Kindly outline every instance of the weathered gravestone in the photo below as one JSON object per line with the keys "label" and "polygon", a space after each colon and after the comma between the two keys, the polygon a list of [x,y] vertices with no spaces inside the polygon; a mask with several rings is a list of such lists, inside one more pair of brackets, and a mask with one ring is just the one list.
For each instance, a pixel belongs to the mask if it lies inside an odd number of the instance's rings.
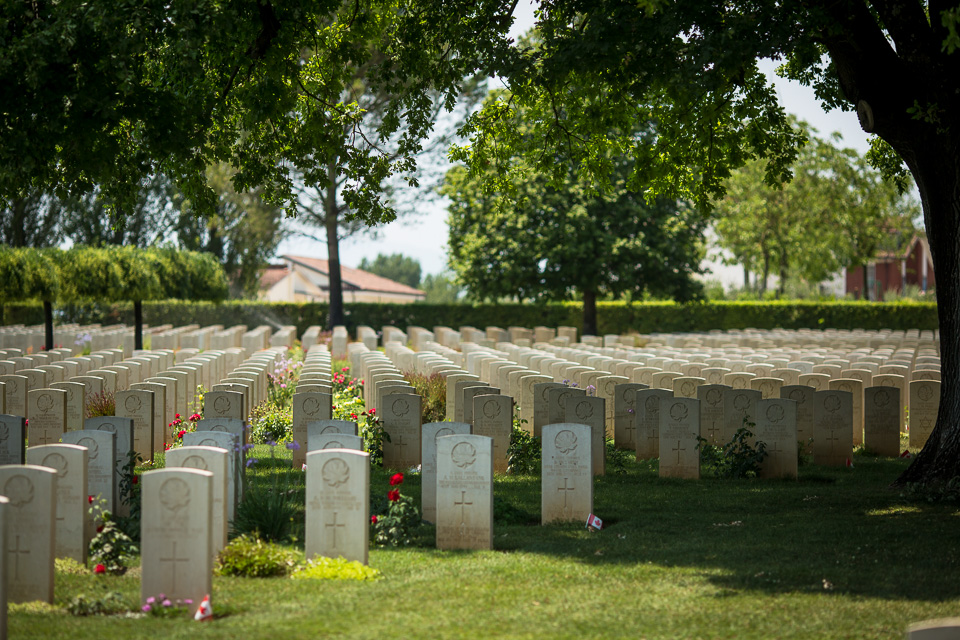
{"label": "weathered gravestone", "polygon": [[761,392],[761,399],[778,399],[780,390],[784,383],[783,379],[772,377],[759,377],[750,381],[750,388]]}
{"label": "weathered gravestone", "polygon": [[341,557],[349,561],[368,562],[369,531],[370,527],[369,501],[369,477],[370,471],[369,454],[359,451],[340,449],[327,449],[307,453],[306,492],[306,523],[305,554],[308,559],[318,556]]}
{"label": "weathered gravestone", "polygon": [[66,391],[65,416],[66,419],[65,426],[66,431],[81,430],[83,425],[85,388],[83,384],[75,382],[55,382],[51,384],[51,388]]}
{"label": "weathered gravestone", "polygon": [[852,429],[853,447],[861,446],[863,442],[863,384],[860,380],[851,378],[837,378],[831,380],[828,386],[829,389],[843,391],[847,392],[851,394],[853,416]]}
{"label": "weathered gravestone", "polygon": [[674,379],[674,396],[694,399],[698,397],[698,387],[706,383],[704,378],[688,376],[682,376]]}
{"label": "weathered gravestone", "polygon": [[8,598],[7,557],[7,538],[8,523],[10,519],[10,512],[9,499],[4,496],[0,496],[0,639],[7,640],[7,620]]}
{"label": "weathered gravestone", "polygon": [[87,418],[84,422],[84,430],[101,431],[107,432],[115,435],[115,487],[114,492],[115,514],[127,517],[130,513],[130,507],[126,497],[120,492],[126,467],[131,463],[131,456],[133,452],[133,419],[113,416],[105,417]]}
{"label": "weathered gravestone", "polygon": [[139,382],[131,385],[131,390],[140,391],[146,391],[153,394],[153,414],[152,421],[153,425],[152,432],[153,434],[152,445],[155,452],[165,451],[165,445],[173,442],[173,438],[167,439],[167,422],[165,422],[166,414],[166,400],[167,386],[155,383]]}
{"label": "weathered gravestone", "polygon": [[8,465],[25,464],[25,449],[26,431],[25,418],[21,416],[0,414],[0,465]]}
{"label": "weathered gravestone", "polygon": [[673,398],[672,392],[667,390],[652,388],[647,388],[635,392],[635,404],[638,418],[637,427],[637,443],[636,460],[642,460],[659,458],[660,411],[661,406]]}
{"label": "weathered gravestone", "polygon": [[14,603],[42,601],[52,604],[54,593],[55,523],[56,493],[56,471],[49,468],[30,465],[0,465],[0,494],[9,500],[5,553],[7,588],[7,601]]}
{"label": "weathered gravestone", "polygon": [[936,423],[939,411],[941,383],[937,381],[923,380],[915,380],[909,384],[910,402],[910,423],[909,446],[915,450],[923,447],[930,435]]}
{"label": "weathered gravestone", "polygon": [[323,434],[311,433],[308,438],[308,453],[319,450],[332,449],[343,449],[363,451],[363,441],[361,437],[343,433],[329,433]]}
{"label": "weathered gravestone", "polygon": [[245,417],[244,406],[244,397],[242,393],[225,391],[210,391],[204,395],[203,403],[204,405],[204,410],[203,414],[205,419],[224,419],[231,418],[243,421]]}
{"label": "weathered gravestone", "polygon": [[587,425],[591,430],[592,438],[591,442],[593,473],[596,476],[605,474],[605,401],[601,398],[584,395],[573,395],[566,398],[564,406],[564,423],[574,423]]}
{"label": "weathered gravestone", "polygon": [[208,471],[176,467],[144,472],[142,476],[141,569],[141,603],[162,593],[172,601],[189,601],[196,607],[212,590],[213,552],[212,533],[214,474]]}
{"label": "weathered gravestone", "polygon": [[146,461],[152,461],[154,452],[154,430],[156,426],[154,422],[154,396],[152,392],[139,390],[128,390],[115,393],[116,403],[116,416],[130,418],[133,422],[133,449]]}
{"label": "weathered gravestone", "polygon": [[292,426],[293,440],[299,445],[299,449],[293,449],[293,469],[300,469],[306,458],[308,436],[307,425],[311,421],[331,419],[332,397],[327,393],[295,393],[292,398]]}
{"label": "weathered gravestone", "polygon": [[358,427],[357,422],[342,420],[315,420],[307,423],[308,439],[314,435],[329,434],[343,434],[359,436]]}
{"label": "weathered gravestone", "polygon": [[907,631],[907,640],[958,640],[960,637],[960,617],[953,618],[933,619],[914,623],[909,625]]}
{"label": "weathered gravestone", "polygon": [[852,397],[849,392],[834,390],[816,391],[814,398],[814,463],[827,466],[843,466],[852,458],[853,440],[853,422]]}
{"label": "weathered gravestone", "polygon": [[25,418],[27,414],[27,378],[19,375],[1,375],[0,382],[4,384],[5,406],[5,412],[9,415],[13,415],[20,416]]}
{"label": "weathered gravestone", "polygon": [[797,404],[797,436],[799,445],[804,454],[811,454],[813,450],[814,428],[814,395],[816,391],[811,387],[803,385],[785,385],[780,389],[781,398],[792,400]]}
{"label": "weathered gravestone", "polygon": [[383,444],[383,467],[390,469],[406,469],[420,465],[421,435],[421,396],[414,394],[395,394],[387,396],[380,414],[385,434],[389,435],[389,441],[385,438]]}
{"label": "weathered gravestone", "polygon": [[567,399],[574,396],[581,397],[586,397],[586,392],[582,389],[566,386],[547,390],[548,410],[548,423],[553,424],[567,422],[566,417],[566,403]]}
{"label": "weathered gravestone", "polygon": [[211,431],[196,431],[184,434],[183,439],[184,447],[200,446],[205,447],[216,447],[228,451],[227,495],[226,499],[227,513],[227,521],[230,522],[234,520],[237,508],[242,494],[243,478],[245,466],[242,460],[242,447],[238,446],[237,436],[231,433]]}
{"label": "weathered gravestone", "polygon": [[485,436],[465,434],[454,434],[437,438],[436,519],[436,545],[438,549],[472,549],[489,550],[493,548],[493,440]]}
{"label": "weathered gravestone", "polygon": [[[115,445],[116,435],[105,431],[80,430],[66,433],[62,439],[63,443],[80,446],[87,449],[87,494],[103,501],[103,508],[115,514],[115,493],[116,487],[115,472]],[[85,520],[87,544],[94,534],[94,519],[87,508]]]}
{"label": "weathered gravestone", "polygon": [[727,391],[732,391],[731,387],[718,384],[706,384],[698,387],[698,399],[700,403],[700,419],[701,435],[709,444],[719,446],[723,445],[725,415],[724,410],[724,396]]}
{"label": "weathered gravestone", "polygon": [[895,457],[900,456],[900,435],[899,422],[900,412],[899,389],[892,387],[871,387],[864,388],[864,447],[877,455]]}
{"label": "weathered gravestone", "polygon": [[88,451],[83,447],[70,444],[50,444],[30,447],[27,452],[27,464],[52,468],[57,473],[55,505],[55,556],[59,558],[71,558],[82,564],[86,562],[87,550],[86,527],[88,503],[87,470]]}
{"label": "weathered gravestone", "polygon": [[[724,393],[724,430],[721,444],[725,444],[731,441],[739,429],[746,428],[753,433],[754,429],[749,423],[755,423],[756,409],[756,402],[762,399],[760,391],[748,389],[726,389]],[[754,441],[751,436],[750,442]]]}
{"label": "weathered gravestone", "polygon": [[57,443],[66,430],[66,407],[67,393],[61,390],[41,388],[28,391],[28,430],[27,434],[29,445],[32,446]]}
{"label": "weathered gravestone", "polygon": [[766,456],[760,464],[760,477],[769,478],[797,478],[798,468],[796,405],[793,400],[774,398],[759,400],[756,405],[755,441],[765,443]]}
{"label": "weathered gravestone", "polygon": [[593,508],[593,467],[591,447],[592,434],[589,427],[581,424],[555,423],[543,427],[541,520],[542,524],[558,521],[585,521]]}
{"label": "weathered gravestone", "polygon": [[699,451],[697,438],[700,434],[699,416],[700,412],[698,400],[685,398],[672,398],[661,403],[659,414],[660,423],[659,444],[659,477],[698,479],[700,474],[699,463]]}
{"label": "weathered gravestone", "polygon": [[533,384],[533,435],[538,438],[541,434],[543,426],[551,423],[550,414],[549,394],[552,389],[563,389],[567,386],[557,382],[540,382]]}
{"label": "weathered gravestone", "polygon": [[210,532],[212,552],[215,557],[226,546],[228,531],[228,468],[232,457],[231,451],[220,447],[200,446],[183,446],[166,451],[166,468],[181,468],[196,469],[213,473]]}
{"label": "weathered gravestone", "polygon": [[648,387],[639,383],[625,382],[614,385],[613,397],[614,413],[613,422],[614,426],[613,435],[616,448],[636,451],[638,418],[635,392]]}
{"label": "weathered gravestone", "polygon": [[491,395],[486,394],[474,396],[472,415],[473,434],[491,438],[493,443],[493,470],[497,473],[507,473],[509,459],[508,454],[513,421],[513,402],[511,397],[506,395]]}
{"label": "weathered gravestone", "polygon": [[196,422],[196,432],[209,432],[228,433],[233,435],[240,447],[239,456],[243,469],[245,469],[246,451],[243,446],[246,442],[249,429],[243,421],[233,418],[204,419],[200,420]]}
{"label": "weathered gravestone", "polygon": [[421,491],[422,517],[426,522],[436,523],[437,457],[436,441],[440,437],[451,435],[466,435],[471,433],[471,424],[459,422],[436,422],[424,424],[422,428],[421,453]]}

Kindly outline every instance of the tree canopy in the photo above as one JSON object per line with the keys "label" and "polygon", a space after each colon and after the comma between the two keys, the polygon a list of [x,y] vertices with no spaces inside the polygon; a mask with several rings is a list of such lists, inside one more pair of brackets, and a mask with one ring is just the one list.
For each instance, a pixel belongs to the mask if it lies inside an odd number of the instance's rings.
{"label": "tree canopy", "polygon": [[360,269],[398,282],[414,288],[419,288],[421,281],[421,267],[418,260],[398,253],[389,255],[379,254],[371,261],[364,257],[359,264]]}
{"label": "tree canopy", "polygon": [[[801,143],[756,61],[765,57],[784,61],[783,73],[813,87],[826,108],[855,109],[864,129],[877,135],[871,159],[890,176],[908,168],[918,185],[937,278],[943,378],[939,424],[903,480],[945,480],[960,475],[960,161],[960,38],[960,11],[948,3],[907,0],[838,0],[826,3],[771,0],[740,2],[639,0],[542,0],[537,11],[538,42],[514,47],[506,35],[517,0],[405,0],[401,3],[257,0],[204,4],[147,0],[134,4],[67,2],[5,3],[0,11],[0,84],[0,196],[18,198],[35,186],[83,192],[98,183],[121,209],[142,177],[160,172],[170,176],[199,209],[214,210],[215,199],[203,175],[212,159],[236,166],[235,188],[263,187],[265,197],[294,205],[288,177],[295,168],[320,183],[346,127],[362,120],[360,105],[336,97],[358,64],[375,91],[394,95],[376,132],[353,126],[354,139],[374,143],[352,145],[337,169],[349,178],[342,194],[355,216],[370,221],[389,220],[395,214],[376,188],[388,176],[406,174],[432,125],[432,94],[451,108],[466,78],[478,73],[501,76],[510,91],[475,114],[463,133],[471,139],[453,155],[497,188],[517,172],[512,160],[522,154],[558,187],[568,175],[557,156],[602,188],[615,158],[629,156],[633,169],[627,185],[646,196],[687,197],[702,205],[721,195],[730,171],[757,157],[767,158],[766,176],[772,183],[787,177]],[[377,142],[400,135],[395,154],[382,153]],[[527,132],[511,127],[519,110],[526,112]],[[633,132],[650,128],[657,135],[639,139]]]}
{"label": "tree canopy", "polygon": [[771,186],[764,181],[765,161],[756,159],[734,172],[725,185],[726,195],[716,203],[715,228],[720,246],[730,252],[736,263],[759,274],[759,288],[762,295],[769,273],[779,275],[779,294],[783,294],[788,277],[796,276],[817,284],[843,268],[852,269],[864,265],[876,256],[879,250],[892,248],[913,230],[913,220],[919,217],[918,206],[899,193],[894,185],[882,179],[855,150],[838,148],[828,140],[822,139],[801,122],[802,130],[808,141],[791,167],[793,179],[786,184]]}

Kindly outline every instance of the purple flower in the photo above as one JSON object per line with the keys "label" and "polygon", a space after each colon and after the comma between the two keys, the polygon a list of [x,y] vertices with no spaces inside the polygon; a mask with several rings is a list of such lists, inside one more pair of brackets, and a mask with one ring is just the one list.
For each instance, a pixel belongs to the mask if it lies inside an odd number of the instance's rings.
{"label": "purple flower", "polygon": [[144,604],[141,609],[142,611],[146,613],[151,611],[151,605],[147,604]]}
{"label": "purple flower", "polygon": [[183,604],[188,606],[193,604],[193,600],[189,598],[183,600]]}
{"label": "purple flower", "polygon": [[154,604],[155,602],[155,598],[151,596],[152,597],[148,597],[145,602],[148,604]]}
{"label": "purple flower", "polygon": [[248,468],[257,463],[258,461],[257,459],[253,458],[249,458],[246,462],[246,467]]}
{"label": "purple flower", "polygon": [[286,448],[290,450],[295,451],[300,449],[300,446],[297,441],[294,440],[286,444]]}
{"label": "purple flower", "polygon": [[284,383],[283,382],[280,386],[281,389],[284,389],[288,386]]}
{"label": "purple flower", "polygon": [[242,446],[242,450],[245,452],[246,451],[248,451],[254,447],[254,445],[252,444],[246,444]]}
{"label": "purple flower", "polygon": [[165,607],[170,607],[172,604],[170,600],[168,599],[164,599],[161,604]]}
{"label": "purple flower", "polygon": [[267,442],[268,446],[272,447],[276,447],[278,442],[271,440]]}

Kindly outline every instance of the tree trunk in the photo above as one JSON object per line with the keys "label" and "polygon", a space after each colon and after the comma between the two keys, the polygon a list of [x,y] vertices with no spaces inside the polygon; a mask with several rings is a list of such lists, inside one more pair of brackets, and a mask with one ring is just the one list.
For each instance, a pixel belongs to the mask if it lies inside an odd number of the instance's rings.
{"label": "tree trunk", "polygon": [[344,324],[343,292],[339,257],[338,214],[336,195],[336,164],[332,161],[328,166],[328,184],[326,190],[324,207],[329,271],[329,310],[327,327],[330,331],[336,326]]}
{"label": "tree trunk", "polygon": [[868,265],[864,264],[862,268],[863,270],[863,299],[867,301],[871,300],[870,292],[870,288],[868,282]]}
{"label": "tree trunk", "polygon": [[902,485],[911,482],[933,485],[943,483],[960,475],[960,289],[960,191],[956,188],[960,180],[960,159],[946,144],[933,149],[927,148],[911,157],[903,154],[917,182],[923,206],[925,223],[937,280],[937,305],[940,335],[941,375],[941,393],[937,423],[926,444],[910,466],[897,480],[895,484]]}
{"label": "tree trunk", "polygon": [[582,295],[583,299],[583,326],[582,335],[598,335],[597,309],[596,306],[596,291],[583,291]]}
{"label": "tree trunk", "polygon": [[779,264],[779,284],[777,294],[777,300],[783,297],[785,293],[785,288],[788,271],[787,272],[786,256],[784,252],[781,252],[781,256]]}
{"label": "tree trunk", "polygon": [[44,300],[43,303],[45,323],[45,348],[48,352],[54,348],[53,313],[52,312],[52,302]]}
{"label": "tree trunk", "polygon": [[758,283],[758,297],[762,300],[767,288],[767,281],[769,276],[770,264],[770,256],[768,251],[764,251],[763,256],[763,268],[760,280]]}
{"label": "tree trunk", "polygon": [[134,311],[135,333],[134,337],[135,341],[134,346],[135,350],[143,350],[143,328],[142,305],[142,301],[136,300],[134,303]]}
{"label": "tree trunk", "polygon": [[750,271],[745,267],[743,268],[744,278],[744,282],[743,287],[744,291],[750,291]]}

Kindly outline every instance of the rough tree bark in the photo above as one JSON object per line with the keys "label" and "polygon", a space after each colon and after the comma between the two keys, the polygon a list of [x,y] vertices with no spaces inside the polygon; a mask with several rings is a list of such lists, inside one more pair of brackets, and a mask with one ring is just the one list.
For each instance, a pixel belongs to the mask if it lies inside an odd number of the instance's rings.
{"label": "rough tree bark", "polygon": [[597,295],[595,291],[582,291],[583,303],[583,326],[582,335],[598,335],[598,327],[596,301]]}
{"label": "rough tree bark", "polygon": [[44,316],[45,322],[45,349],[49,351],[55,348],[54,341],[52,303],[49,301],[43,301]]}
{"label": "rough tree bark", "polygon": [[328,166],[328,185],[326,190],[324,203],[325,211],[325,223],[328,255],[329,279],[329,310],[327,328],[331,331],[335,326],[344,324],[343,294],[340,262],[339,258],[338,217],[338,212],[336,196],[336,163],[331,161]]}
{"label": "rough tree bark", "polygon": [[894,484],[916,483],[938,484],[960,476],[960,280],[960,53],[948,54],[940,49],[945,35],[936,5],[930,7],[933,16],[929,22],[920,3],[893,0],[872,3],[882,22],[889,27],[888,35],[881,31],[870,9],[862,2],[850,0],[832,3],[826,7],[837,28],[824,36],[824,42],[835,65],[845,97],[855,106],[863,128],[888,142],[906,163],[918,186],[938,285],[937,294],[942,376],[938,422],[924,448]]}

